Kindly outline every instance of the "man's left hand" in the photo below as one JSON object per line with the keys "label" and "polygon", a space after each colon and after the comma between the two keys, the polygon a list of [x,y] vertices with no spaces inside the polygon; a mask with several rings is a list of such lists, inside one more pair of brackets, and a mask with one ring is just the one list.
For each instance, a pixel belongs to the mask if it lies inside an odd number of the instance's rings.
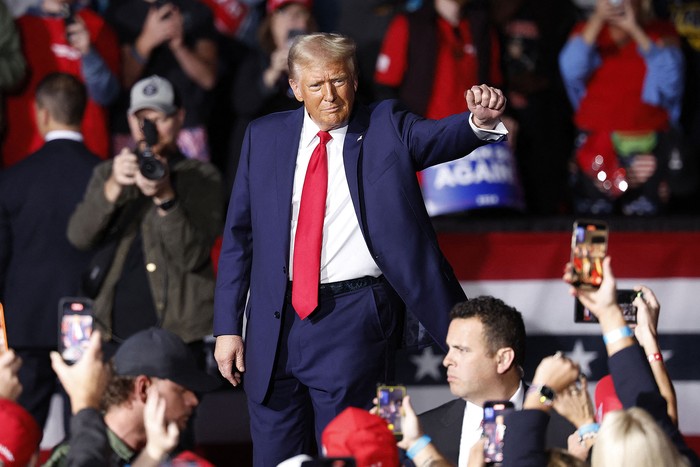
{"label": "man's left hand", "polygon": [[473,121],[476,126],[483,129],[493,130],[500,121],[500,117],[504,112],[506,104],[506,99],[501,90],[482,84],[483,85],[473,86],[465,92],[465,96],[469,110],[473,115]]}

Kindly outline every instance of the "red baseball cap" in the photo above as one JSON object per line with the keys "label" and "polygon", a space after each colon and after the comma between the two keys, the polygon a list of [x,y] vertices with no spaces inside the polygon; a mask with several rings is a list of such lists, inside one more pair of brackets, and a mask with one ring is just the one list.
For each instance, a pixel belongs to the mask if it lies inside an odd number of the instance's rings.
{"label": "red baseball cap", "polygon": [[16,403],[7,399],[0,399],[0,462],[7,467],[26,466],[38,450],[42,432],[34,419],[26,410]]}
{"label": "red baseball cap", "polygon": [[595,401],[596,419],[598,423],[602,423],[603,418],[609,411],[622,410],[623,406],[616,393],[611,375],[607,375],[600,379],[596,386],[594,399]]}
{"label": "red baseball cap", "polygon": [[333,419],[324,430],[322,434],[322,441],[326,457],[353,457],[358,467],[397,467],[399,464],[398,449],[396,445],[396,440],[383,419],[364,410],[350,406]]}
{"label": "red baseball cap", "polygon": [[286,5],[291,4],[298,4],[305,7],[310,10],[312,7],[312,0],[267,0],[267,13],[270,14]]}

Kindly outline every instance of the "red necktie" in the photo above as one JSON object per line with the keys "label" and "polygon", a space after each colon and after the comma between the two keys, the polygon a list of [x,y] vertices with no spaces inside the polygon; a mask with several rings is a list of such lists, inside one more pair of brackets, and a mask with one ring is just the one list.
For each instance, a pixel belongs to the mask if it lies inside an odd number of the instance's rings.
{"label": "red necktie", "polygon": [[330,134],[325,131],[319,131],[320,142],[313,151],[306,173],[303,186],[294,245],[293,267],[292,304],[301,319],[305,319],[317,306],[320,269],[320,262],[328,179],[328,169],[326,144],[332,139]]}

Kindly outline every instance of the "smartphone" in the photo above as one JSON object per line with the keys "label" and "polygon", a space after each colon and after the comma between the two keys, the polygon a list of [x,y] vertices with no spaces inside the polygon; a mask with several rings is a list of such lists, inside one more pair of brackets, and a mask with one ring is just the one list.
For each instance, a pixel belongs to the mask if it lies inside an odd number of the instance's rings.
{"label": "smartphone", "polygon": [[93,330],[93,304],[92,300],[82,297],[65,297],[59,300],[59,337],[58,348],[64,360],[68,363],[74,363],[79,360],[82,355],[89,345],[89,340]]}
{"label": "smartphone", "polygon": [[4,308],[1,302],[0,305],[0,352],[9,350],[9,346],[7,338],[6,328],[4,316]]}
{"label": "smartphone", "polygon": [[377,401],[378,415],[386,421],[389,428],[395,436],[402,436],[401,423],[402,405],[403,399],[406,394],[406,387],[402,385],[379,385],[377,388]]}
{"label": "smartphone", "polygon": [[[621,309],[626,323],[631,324],[637,324],[637,306],[633,304],[634,300],[643,292],[630,289],[620,289],[616,291],[617,298],[617,302]],[[578,323],[597,323],[598,321],[596,317],[576,298],[575,301],[575,308],[574,321]]]}
{"label": "smartphone", "polygon": [[486,442],[484,445],[484,459],[487,464],[499,463],[503,462],[503,442],[506,429],[505,416],[508,412],[514,410],[514,406],[512,402],[508,401],[486,401],[483,407],[484,411],[483,420],[483,432]]}
{"label": "smartphone", "polygon": [[608,233],[607,223],[599,220],[578,220],[574,222],[571,244],[571,263],[573,267],[573,277],[572,284],[577,287],[588,288],[598,288],[602,282],[603,276],[602,264],[603,259],[607,253]]}

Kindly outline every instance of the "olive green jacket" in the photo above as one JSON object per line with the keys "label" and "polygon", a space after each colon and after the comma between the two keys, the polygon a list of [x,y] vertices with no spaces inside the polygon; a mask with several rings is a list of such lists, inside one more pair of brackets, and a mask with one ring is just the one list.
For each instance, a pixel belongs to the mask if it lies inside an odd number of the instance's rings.
{"label": "olive green jacket", "polygon": [[[221,234],[223,226],[223,190],[220,173],[213,165],[195,160],[180,158],[170,166],[171,179],[178,203],[164,216],[160,216],[154,203],[143,195],[136,186],[125,187],[116,203],[109,203],[104,194],[104,186],[112,171],[112,160],[105,161],[96,167],[83,199],[71,217],[67,232],[69,241],[78,249],[89,250],[98,247],[113,223],[115,216],[131,215],[133,219],[125,222],[126,226],[120,236],[112,264],[95,301],[95,314],[97,325],[105,338],[111,338],[112,308],[115,286],[120,277],[127,254],[140,225],[147,273],[156,311],[161,326],[180,336],[186,342],[192,342],[212,333],[213,302],[215,282],[211,259],[211,248],[216,238]],[[138,203],[136,211],[128,206]]]}

